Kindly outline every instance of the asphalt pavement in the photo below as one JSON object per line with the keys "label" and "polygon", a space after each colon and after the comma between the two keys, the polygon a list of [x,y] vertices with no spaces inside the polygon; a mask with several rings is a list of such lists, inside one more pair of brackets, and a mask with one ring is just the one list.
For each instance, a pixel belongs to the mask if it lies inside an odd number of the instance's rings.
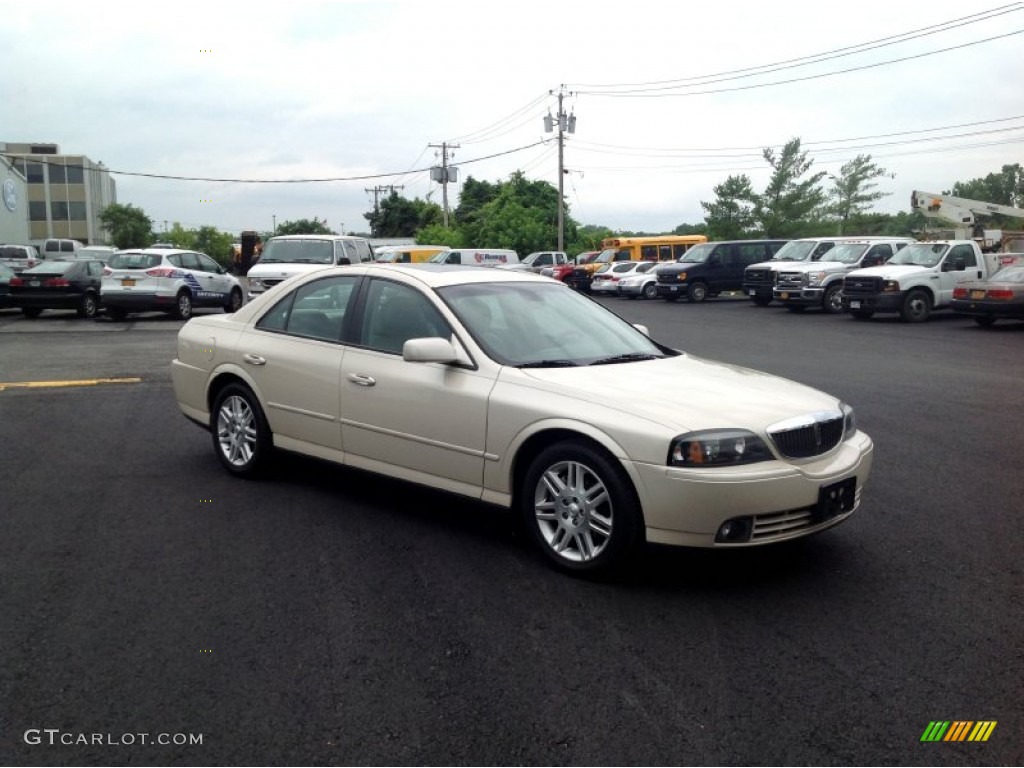
{"label": "asphalt pavement", "polygon": [[[755,307],[745,300],[712,300],[700,305],[606,299],[603,303],[673,347],[809,383],[847,400],[876,444],[874,471],[858,512],[842,526],[794,544],[728,552],[653,548],[635,570],[615,582],[595,583],[555,573],[519,537],[508,513],[496,508],[313,460],[283,455],[271,478],[238,481],[219,468],[207,433],[184,419],[174,404],[168,367],[180,323],[154,314],[121,325],[47,313],[34,322],[0,311],[0,720],[0,765],[669,765],[1019,765],[1024,763],[1023,473],[1024,323],[980,329],[967,319],[939,314],[921,326]],[[933,721],[996,721],[986,742],[920,741]],[[138,379],[85,386],[2,386],[83,379]],[[637,397],[685,398],[686,381],[675,392],[637,392]]]}

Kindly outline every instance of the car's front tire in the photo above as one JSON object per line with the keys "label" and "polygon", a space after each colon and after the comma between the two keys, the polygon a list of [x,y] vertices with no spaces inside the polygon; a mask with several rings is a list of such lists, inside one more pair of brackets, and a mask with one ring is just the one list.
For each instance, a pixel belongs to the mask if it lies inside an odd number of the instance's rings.
{"label": "car's front tire", "polygon": [[900,309],[900,316],[903,321],[912,323],[923,322],[927,320],[931,312],[931,300],[929,294],[922,290],[911,290],[905,298]]}
{"label": "car's front tire", "polygon": [[607,573],[629,560],[642,544],[642,516],[634,489],[625,471],[617,461],[600,449],[580,440],[569,440],[546,447],[530,464],[519,490],[520,512],[531,537],[549,562],[560,570],[577,574],[597,575]]}
{"label": "car's front tire", "polygon": [[708,295],[708,290],[706,285],[701,282],[695,282],[688,287],[687,294],[687,298],[690,303],[699,303],[705,301]]}
{"label": "car's front tire", "polygon": [[224,467],[233,474],[244,477],[253,477],[261,471],[272,448],[270,429],[258,400],[252,391],[243,384],[233,383],[224,387],[216,396],[210,416],[210,427],[215,453]]}
{"label": "car's front tire", "polygon": [[240,289],[234,288],[231,292],[228,300],[224,307],[224,311],[227,313],[233,313],[238,311],[243,305],[243,297]]}

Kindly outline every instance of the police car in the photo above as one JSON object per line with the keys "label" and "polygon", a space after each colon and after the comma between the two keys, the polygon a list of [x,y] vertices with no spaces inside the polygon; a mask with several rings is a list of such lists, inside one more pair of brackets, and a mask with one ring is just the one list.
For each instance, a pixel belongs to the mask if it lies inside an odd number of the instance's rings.
{"label": "police car", "polygon": [[225,312],[234,312],[243,305],[243,290],[238,280],[206,254],[177,249],[150,248],[146,249],[121,251],[111,257],[104,272],[101,291],[102,303],[108,316],[121,321],[129,312],[159,311],[168,312],[178,319],[187,320],[192,317],[194,307],[222,307]]}

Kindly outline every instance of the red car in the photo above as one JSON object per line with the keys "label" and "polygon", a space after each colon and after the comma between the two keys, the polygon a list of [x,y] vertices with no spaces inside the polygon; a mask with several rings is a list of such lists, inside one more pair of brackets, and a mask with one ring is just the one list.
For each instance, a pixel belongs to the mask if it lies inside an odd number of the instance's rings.
{"label": "red car", "polygon": [[579,253],[570,263],[543,269],[541,274],[555,279],[564,282],[566,277],[570,274],[575,266],[588,263],[599,255],[601,251],[592,251]]}

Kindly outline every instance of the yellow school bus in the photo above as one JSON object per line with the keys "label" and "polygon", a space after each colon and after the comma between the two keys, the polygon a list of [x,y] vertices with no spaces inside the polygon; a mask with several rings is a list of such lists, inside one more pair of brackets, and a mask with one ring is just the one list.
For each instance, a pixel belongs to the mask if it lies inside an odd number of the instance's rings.
{"label": "yellow school bus", "polygon": [[588,292],[594,273],[606,263],[621,261],[674,261],[683,255],[690,247],[708,241],[705,235],[660,235],[658,236],[616,237],[607,238],[602,241],[602,251],[596,258],[586,264],[576,266],[564,280],[575,289]]}

